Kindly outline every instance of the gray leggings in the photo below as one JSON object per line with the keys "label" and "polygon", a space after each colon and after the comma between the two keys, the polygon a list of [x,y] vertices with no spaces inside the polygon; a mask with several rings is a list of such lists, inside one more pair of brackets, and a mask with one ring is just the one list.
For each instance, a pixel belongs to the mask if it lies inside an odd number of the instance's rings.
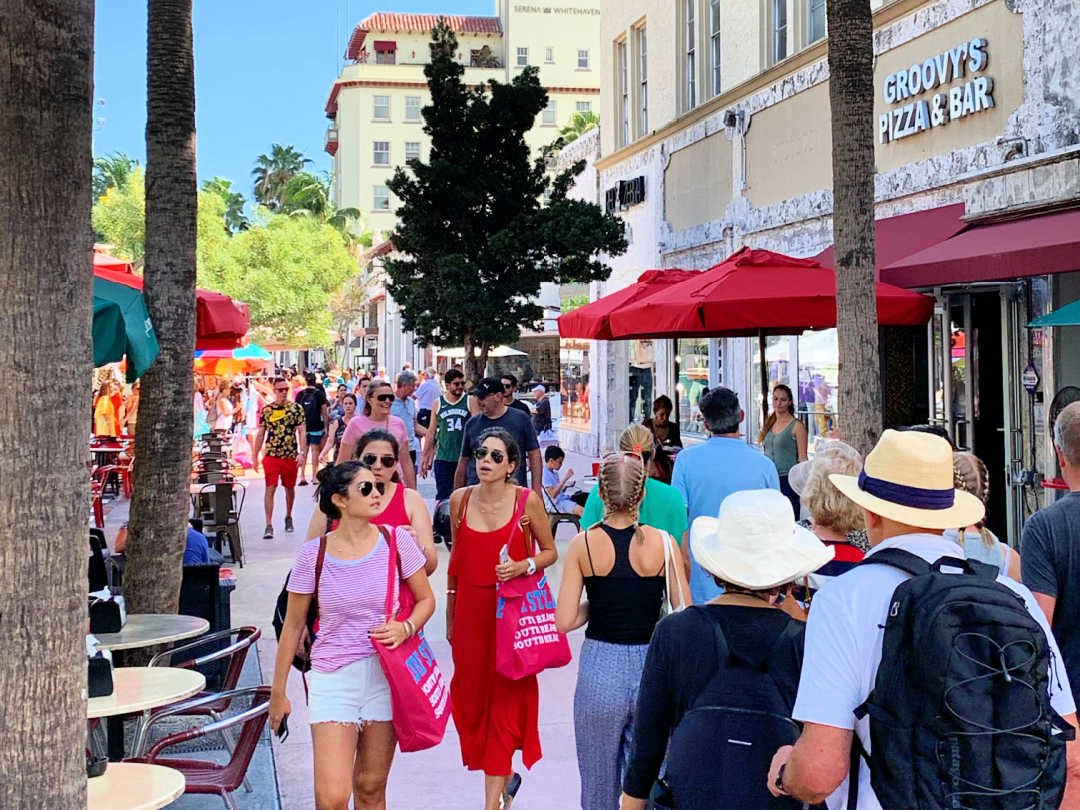
{"label": "gray leggings", "polygon": [[577,683],[574,698],[574,717],[576,745],[581,785],[581,806],[583,810],[618,810],[623,778],[630,755],[632,733],[638,690],[648,645],[619,645],[586,638],[581,650]]}

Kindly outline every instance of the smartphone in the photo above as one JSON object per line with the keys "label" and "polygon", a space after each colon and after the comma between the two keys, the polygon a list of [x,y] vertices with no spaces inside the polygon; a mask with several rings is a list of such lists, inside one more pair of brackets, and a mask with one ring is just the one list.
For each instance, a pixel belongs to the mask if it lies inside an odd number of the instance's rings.
{"label": "smartphone", "polygon": [[276,733],[280,741],[283,742],[287,739],[289,733],[287,720],[289,715],[285,714],[282,718]]}
{"label": "smartphone", "polygon": [[499,552],[499,559],[500,563],[505,563],[509,561],[510,557],[507,543],[506,545],[505,543],[501,548]]}

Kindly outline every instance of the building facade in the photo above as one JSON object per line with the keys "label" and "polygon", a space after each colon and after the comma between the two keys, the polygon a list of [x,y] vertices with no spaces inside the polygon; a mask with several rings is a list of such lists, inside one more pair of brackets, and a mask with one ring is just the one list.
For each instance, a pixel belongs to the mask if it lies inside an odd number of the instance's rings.
{"label": "building facade", "polygon": [[[1049,438],[1049,407],[1059,387],[1080,383],[1080,360],[1062,348],[1080,336],[1080,327],[1025,330],[1030,319],[1078,297],[1080,261],[1032,247],[1022,267],[969,254],[1002,238],[999,227],[1011,227],[1009,240],[1023,242],[1033,230],[1046,229],[1080,205],[1080,55],[1072,32],[1080,22],[1080,5],[1049,0],[895,0],[874,3],[877,240],[880,278],[934,295],[937,313],[928,329],[883,336],[886,423],[934,422],[947,428],[958,444],[979,454],[992,470],[991,529],[1015,539],[1023,516],[1053,495],[1037,483],[1056,474]],[[678,0],[674,16],[668,4],[642,0],[602,4],[601,156],[597,164],[601,199],[632,182],[641,194],[616,196],[616,209],[630,229],[631,249],[613,261],[613,275],[595,294],[613,292],[652,268],[706,269],[744,245],[831,262],[832,166],[824,3],[816,0]],[[695,403],[705,387],[722,382],[740,393],[747,412],[746,436],[753,441],[760,423],[757,351],[744,340],[592,341],[588,360],[596,394],[587,432],[602,450],[612,448],[619,431],[659,392],[675,399],[684,438],[704,435]],[[836,334],[830,330],[800,337],[770,339],[766,356],[770,382],[791,386],[813,436],[836,428]]]}

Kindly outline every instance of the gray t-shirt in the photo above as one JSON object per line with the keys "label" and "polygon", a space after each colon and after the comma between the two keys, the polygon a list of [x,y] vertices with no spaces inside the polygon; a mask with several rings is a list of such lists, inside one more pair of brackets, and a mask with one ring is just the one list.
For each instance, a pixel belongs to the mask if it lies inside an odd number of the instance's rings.
{"label": "gray t-shirt", "polygon": [[516,471],[516,477],[520,486],[527,486],[527,455],[530,451],[537,450],[539,446],[536,432],[532,424],[530,416],[514,408],[507,408],[506,412],[497,419],[490,419],[482,414],[475,414],[466,422],[462,444],[461,457],[469,459],[467,484],[478,484],[472,452],[479,444],[479,437],[487,430],[498,427],[507,431],[518,444],[522,457]]}
{"label": "gray t-shirt", "polygon": [[1033,514],[1023,528],[1021,550],[1022,581],[1031,591],[1053,597],[1057,600],[1051,626],[1060,648],[1075,698],[1080,696],[1080,492],[1071,492],[1052,505]]}

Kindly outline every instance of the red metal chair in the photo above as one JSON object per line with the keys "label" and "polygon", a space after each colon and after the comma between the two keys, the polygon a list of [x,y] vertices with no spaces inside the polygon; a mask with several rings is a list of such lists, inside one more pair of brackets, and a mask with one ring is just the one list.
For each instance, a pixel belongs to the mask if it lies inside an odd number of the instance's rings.
{"label": "red metal chair", "polygon": [[[145,756],[128,758],[123,761],[157,764],[176,769],[185,777],[185,794],[216,794],[222,798],[228,810],[238,810],[232,795],[246,779],[246,774],[268,716],[271,686],[263,685],[191,699],[156,712],[150,723],[152,724],[165,717],[192,714],[221,699],[232,701],[251,696],[250,707],[237,715],[205,725],[166,736],[150,747]],[[227,765],[205,760],[162,757],[162,752],[171,746],[219,732],[225,732],[237,727],[241,729]]]}

